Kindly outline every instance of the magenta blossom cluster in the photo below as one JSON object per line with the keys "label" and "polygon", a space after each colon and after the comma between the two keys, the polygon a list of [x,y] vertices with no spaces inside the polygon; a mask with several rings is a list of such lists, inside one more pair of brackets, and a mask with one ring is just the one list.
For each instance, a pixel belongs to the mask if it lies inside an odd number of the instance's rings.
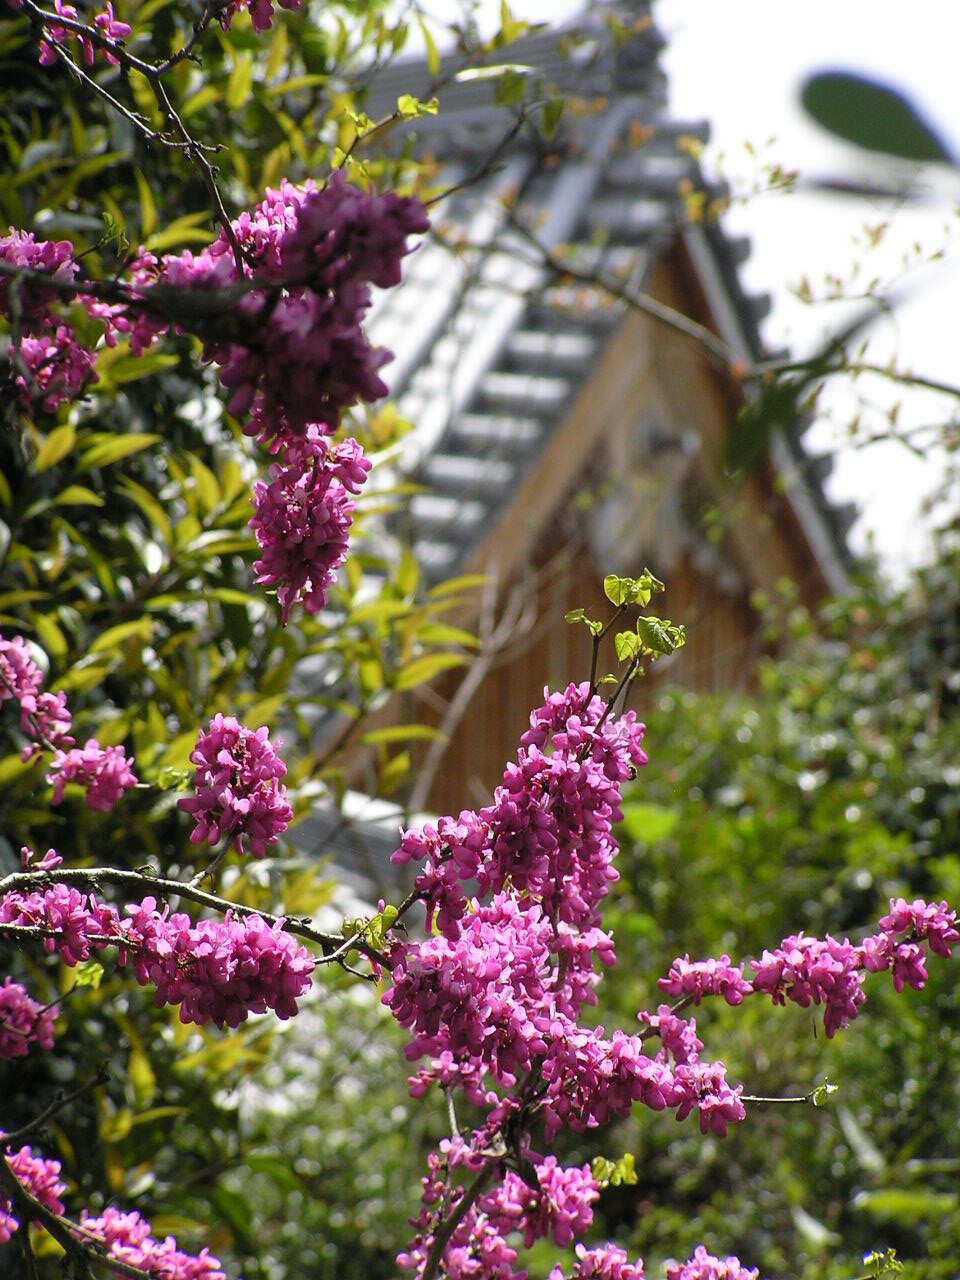
{"label": "magenta blossom cluster", "polygon": [[347,554],[348,538],[355,505],[350,496],[361,489],[371,465],[357,441],[351,438],[332,446],[318,425],[309,425],[303,438],[288,438],[282,462],[272,464],[269,480],[255,483],[253,501],[255,512],[249,523],[255,533],[262,555],[254,564],[257,583],[276,587],[284,624],[288,621],[292,606],[299,601],[309,615],[318,612],[326,604],[327,592]]}
{"label": "magenta blossom cluster", "polygon": [[81,1216],[81,1224],[86,1232],[100,1240],[106,1248],[106,1259],[113,1258],[139,1268],[162,1280],[227,1280],[218,1259],[210,1254],[208,1248],[203,1248],[199,1255],[189,1255],[180,1250],[174,1237],[168,1235],[162,1242],[153,1238],[151,1224],[140,1216],[137,1211],[123,1212],[108,1206],[100,1216],[94,1218],[85,1209]]}
{"label": "magenta blossom cluster", "polygon": [[611,1243],[607,1243],[589,1250],[584,1244],[578,1244],[575,1250],[577,1261],[573,1271],[566,1278],[562,1268],[558,1265],[550,1272],[548,1280],[644,1280],[644,1271],[642,1259],[638,1258],[631,1264],[625,1250]]}
{"label": "magenta blossom cluster", "polygon": [[[34,281],[4,274],[0,276],[0,312],[18,323],[18,339],[10,366],[13,384],[20,398],[27,402],[37,401],[46,412],[53,412],[63,400],[73,397],[88,383],[97,381],[94,353],[83,346],[72,325],[60,318],[52,307],[58,296],[55,291]],[[37,241],[33,234],[14,229],[0,239],[0,262],[32,271],[43,271],[62,280],[74,280],[78,269],[73,259],[73,247],[70,241]]]}
{"label": "magenta blossom cluster", "polygon": [[254,731],[245,727],[235,718],[218,713],[200,734],[190,758],[196,767],[194,795],[178,800],[179,807],[194,816],[196,824],[189,839],[196,844],[205,840],[214,845],[224,838],[232,840],[238,852],[243,852],[245,839],[253,856],[264,857],[267,844],[274,844],[292,819],[293,815],[282,780],[286,773],[286,766],[271,741],[266,726]]}
{"label": "magenta blossom cluster", "polygon": [[491,804],[478,812],[462,811],[457,820],[442,819],[440,825],[406,832],[391,861],[399,865],[415,860],[423,863],[415,884],[442,931],[455,939],[466,904],[462,884],[475,879],[482,893],[496,893],[507,884],[541,902],[548,914],[577,928],[597,924],[599,903],[619,876],[613,864],[617,849],[612,826],[621,819],[620,787],[647,759],[641,745],[644,729],[632,711],[616,719],[605,716],[606,704],[599,696],[589,696],[589,685],[571,685],[562,693],[545,693],[546,703],[531,713],[531,728],[523,735],[516,762],[508,765]]}
{"label": "magenta blossom cluster", "polygon": [[[136,1212],[123,1212],[108,1206],[100,1216],[92,1216],[84,1209],[80,1222],[84,1234],[76,1233],[79,1240],[97,1239],[106,1248],[105,1260],[114,1259],[148,1272],[159,1280],[227,1280],[218,1260],[205,1247],[197,1256],[180,1251],[172,1235],[161,1241],[152,1238],[151,1225]],[[34,1155],[29,1145],[16,1152],[0,1155],[25,1190],[58,1218],[66,1212],[61,1198],[67,1189],[60,1180],[61,1163]],[[9,1199],[0,1191],[0,1245],[8,1243],[21,1224]]]}
{"label": "magenta blossom cluster", "polygon": [[[58,1215],[64,1213],[64,1206],[60,1198],[67,1189],[59,1179],[61,1168],[60,1162],[35,1156],[29,1146],[24,1146],[18,1151],[7,1155],[0,1151],[0,1159],[6,1159],[8,1165],[23,1187],[37,1200],[52,1212]],[[0,1244],[7,1243],[21,1225],[9,1200],[0,1189]]]}
{"label": "magenta blossom cluster", "polygon": [[[418,863],[415,885],[438,932],[421,941],[393,940],[389,949],[392,985],[382,998],[412,1035],[406,1055],[430,1060],[411,1080],[411,1092],[418,1097],[431,1085],[460,1090],[487,1115],[466,1151],[448,1142],[431,1160],[416,1237],[400,1264],[419,1272],[429,1254],[440,1210],[443,1170],[456,1163],[497,1174],[496,1185],[471,1204],[442,1255],[446,1274],[514,1278],[515,1252],[506,1237],[517,1229],[529,1244],[547,1234],[568,1245],[589,1226],[598,1189],[589,1169],[565,1170],[528,1152],[526,1178],[497,1155],[497,1134],[509,1131],[532,1105],[549,1142],[563,1125],[581,1131],[627,1115],[636,1103],[684,1117],[696,1110],[702,1131],[721,1134],[745,1116],[740,1087],[727,1084],[723,1063],[702,1061],[695,1031],[664,1006],[638,1035],[578,1023],[582,1005],[594,1001],[598,966],[615,960],[612,938],[599,927],[599,905],[616,878],[614,824],[621,819],[621,786],[646,760],[641,744],[644,729],[631,712],[616,718],[585,683],[544,697],[490,806],[403,833],[394,863]],[[642,1271],[612,1247],[582,1254],[577,1275],[639,1276]],[[657,1058],[646,1053],[643,1041],[655,1033],[663,1038]],[[536,1167],[539,1193],[528,1175]]]}
{"label": "magenta blossom cluster", "polygon": [[[429,223],[421,203],[414,198],[360,191],[337,169],[322,188],[311,180],[299,187],[284,181],[278,189],[269,189],[260,204],[234,221],[233,232],[245,260],[242,280],[255,280],[263,286],[241,290],[229,312],[204,334],[204,357],[218,364],[221,382],[230,392],[229,409],[240,417],[257,410],[251,434],[302,433],[308,423],[336,427],[342,411],[359,400],[370,403],[388,392],[377,371],[391,355],[370,345],[361,323],[372,299],[371,286],[388,287],[399,283],[401,258],[409,251],[407,237],[427,231]],[[182,290],[228,289],[241,283],[230,238],[223,231],[215,242],[198,254],[187,251],[159,259],[145,252],[133,263],[134,280],[140,287],[158,283]],[[162,318],[144,315],[129,326],[133,351],[142,351],[167,324]]]}
{"label": "magenta blossom cluster", "polygon": [[297,1000],[309,987],[315,962],[305,948],[278,923],[269,924],[256,914],[194,921],[186,913],[171,913],[149,897],[120,914],[114,906],[60,883],[28,893],[12,890],[0,898],[0,922],[43,929],[43,947],[71,967],[108,947],[116,948],[120,964],[130,962],[137,982],[156,987],[156,1004],[179,1004],[181,1022],[236,1027],[251,1013],[275,1012],[282,1020],[297,1014]]}
{"label": "magenta blossom cluster", "polygon": [[822,940],[801,934],[789,936],[774,950],[765,950],[759,959],[751,961],[753,973],[749,983],[743,978],[743,965],[732,965],[728,956],[691,963],[688,956],[674,961],[667,976],[658,983],[665,993],[698,1003],[702,996],[721,995],[731,1004],[739,1004],[746,995],[759,992],[770,996],[775,1004],[795,1003],[802,1007],[823,1006],[825,1034],[830,1038],[854,1020],[865,1000],[864,979],[866,973],[890,970],[896,991],[908,986],[921,990],[927,980],[926,947],[945,959],[960,938],[957,915],[945,902],[935,903],[892,898],[890,912],[879,920],[877,933],[866,936],[859,945],[826,935]]}
{"label": "magenta blossom cluster", "polygon": [[101,748],[96,738],[89,739],[83,748],[75,748],[75,739],[71,736],[72,718],[63,692],[53,693],[42,690],[42,675],[22,636],[15,636],[9,642],[0,637],[0,704],[8,698],[16,699],[20,708],[20,728],[29,740],[22,752],[22,760],[28,760],[45,748],[54,752],[47,780],[54,788],[52,802],[55,806],[62,801],[66,784],[73,781],[85,789],[88,806],[101,811],[110,810],[126,790],[135,786],[138,780],[132,771],[133,760],[127,758],[122,745]]}
{"label": "magenta blossom cluster", "polygon": [[66,784],[72,781],[85,789],[88,807],[96,810],[110,811],[125,791],[137,785],[137,777],[132,771],[133,758],[128,759],[122,746],[109,746],[103,749],[96,738],[90,738],[83,747],[56,751],[47,778],[54,788],[51,804],[57,805],[62,801]]}
{"label": "magenta blossom cluster", "polygon": [[[299,187],[285,181],[232,223],[232,237],[224,232],[198,255],[189,250],[158,257],[142,249],[117,287],[124,292],[117,301],[103,301],[78,293],[91,316],[104,323],[107,345],[128,333],[132,351],[138,355],[171,326],[197,334],[204,341],[203,358],[218,365],[221,382],[230,391],[230,412],[250,419],[247,432],[270,439],[287,433],[302,434],[309,423],[335,428],[343,411],[359,401],[372,402],[388,393],[378,371],[392,356],[370,344],[361,325],[377,288],[399,284],[401,259],[410,251],[408,237],[426,232],[430,224],[423,206],[415,197],[361,190],[336,169],[321,187],[311,180]],[[48,410],[95,378],[93,353],[81,347],[72,329],[48,309],[53,291],[26,279],[17,286],[23,333],[18,384],[25,395],[39,393]],[[15,230],[0,241],[0,260],[74,280],[78,270],[71,242],[36,242],[31,234]],[[221,307],[190,306],[189,295],[217,290],[228,293]],[[10,284],[0,292],[0,312],[11,315]],[[251,9],[266,17],[270,0],[256,0]],[[110,9],[104,13],[109,27],[118,25]],[[151,302],[151,288],[163,286]]]}
{"label": "magenta blossom cluster", "polygon": [[[119,61],[116,55],[108,48],[95,42],[89,35],[56,22],[48,22],[43,29],[43,36],[39,45],[39,62],[46,66],[55,64],[58,60],[54,46],[66,46],[69,41],[75,41],[79,46],[84,61],[89,67],[95,62],[95,53],[98,48],[110,65],[118,65]],[[111,0],[106,0],[105,8],[94,16],[93,29],[107,41],[122,41],[130,34],[131,26],[116,17]],[[58,16],[71,22],[81,22],[77,9],[63,0],[53,0],[53,9]],[[22,0],[10,0],[12,7],[18,10],[22,8]]]}
{"label": "magenta blossom cluster", "polygon": [[54,1027],[57,1015],[57,1006],[42,1006],[31,997],[22,985],[14,981],[8,976],[0,991],[0,1058],[8,1060],[28,1055],[31,1043],[36,1043],[43,1049],[52,1049],[54,1040]]}
{"label": "magenta blossom cluster", "polygon": [[732,1255],[722,1259],[709,1254],[703,1245],[698,1245],[692,1258],[681,1264],[668,1265],[666,1269],[667,1280],[757,1280],[759,1274],[758,1270],[745,1267],[738,1258]]}

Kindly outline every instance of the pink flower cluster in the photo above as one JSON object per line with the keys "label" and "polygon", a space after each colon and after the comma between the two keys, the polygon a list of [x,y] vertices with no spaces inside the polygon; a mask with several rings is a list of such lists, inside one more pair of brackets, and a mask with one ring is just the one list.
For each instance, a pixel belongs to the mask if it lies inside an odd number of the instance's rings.
{"label": "pink flower cluster", "polygon": [[[58,296],[55,291],[33,281],[0,274],[0,312],[12,318],[19,314],[19,359],[11,364],[14,384],[21,399],[31,403],[35,398],[46,412],[53,412],[63,400],[75,395],[86,383],[98,381],[94,370],[95,356],[81,344],[72,325],[59,318],[51,308]],[[33,233],[14,230],[0,238],[0,262],[32,271],[43,271],[62,280],[74,280],[78,269],[73,259],[73,247],[70,241],[36,241]]]}
{"label": "pink flower cluster", "polygon": [[698,1002],[703,995],[722,995],[729,1004],[739,1004],[745,996],[755,992],[769,995],[775,1004],[784,1005],[788,1000],[804,1007],[823,1005],[825,1034],[830,1038],[854,1020],[866,997],[863,985],[865,973],[889,970],[898,993],[907,985],[920,990],[927,980],[925,945],[942,957],[949,957],[960,936],[956,912],[943,903],[892,899],[890,912],[878,922],[878,932],[868,936],[858,945],[826,935],[822,940],[799,934],[786,938],[775,950],[765,950],[760,958],[751,962],[754,973],[749,983],[743,977],[743,965],[733,966],[728,956],[692,963],[687,956],[675,961],[659,985],[666,993]]}
{"label": "pink flower cluster", "polygon": [[[566,1280],[644,1280],[644,1271],[642,1259],[638,1258],[634,1263],[630,1262],[625,1250],[611,1243],[607,1243],[596,1248],[588,1249],[582,1244],[576,1245],[577,1264]],[[550,1273],[548,1280],[565,1280],[563,1269],[557,1265]]]}
{"label": "pink flower cluster", "polygon": [[287,437],[283,460],[270,466],[270,481],[258,481],[254,487],[255,514],[250,521],[262,554],[254,564],[257,583],[276,587],[285,625],[293,605],[299,600],[309,615],[325,607],[328,589],[347,554],[348,537],[355,505],[350,496],[360,490],[371,467],[356,439],[350,438],[332,446],[322,433],[324,428],[310,424],[303,437]]}
{"label": "pink flower cluster", "polygon": [[193,815],[196,823],[189,839],[195,843],[206,840],[215,845],[223,838],[232,839],[238,852],[243,852],[245,838],[254,857],[264,857],[267,844],[274,844],[292,819],[293,815],[282,780],[287,769],[270,740],[268,728],[251,731],[234,718],[217,713],[205,731],[201,731],[190,759],[197,766],[194,795],[178,800],[179,807]]}
{"label": "pink flower cluster", "polygon": [[101,748],[96,738],[89,739],[83,748],[74,748],[75,739],[70,735],[72,719],[63,691],[55,694],[42,690],[42,674],[31,656],[23,636],[15,636],[10,642],[0,637],[0,705],[7,697],[19,701],[21,730],[31,739],[22,752],[23,761],[30,759],[44,747],[53,750],[54,754],[47,780],[54,788],[52,802],[55,806],[62,801],[67,782],[74,782],[85,788],[87,803],[92,808],[104,811],[111,809],[125,791],[138,783],[132,769],[133,759],[127,759],[122,745]]}
{"label": "pink flower cluster", "polygon": [[310,985],[314,962],[308,951],[278,924],[269,925],[258,915],[193,922],[185,913],[169,914],[166,907],[158,911],[155,899],[148,897],[139,905],[128,905],[126,917],[120,920],[121,958],[128,948],[134,974],[141,985],[155,984],[157,1005],[179,1003],[181,1022],[236,1027],[250,1014],[272,1010],[284,1020],[297,1014],[296,1000]]}
{"label": "pink flower cluster", "polygon": [[703,1245],[698,1245],[692,1258],[682,1264],[668,1265],[666,1269],[667,1280],[757,1280],[758,1270],[745,1267],[735,1255],[722,1259],[709,1254]]}
{"label": "pink flower cluster", "polygon": [[57,1015],[56,1006],[42,1006],[32,999],[24,987],[8,976],[0,991],[0,1058],[8,1060],[28,1055],[31,1042],[39,1044],[41,1048],[49,1050],[54,1046],[54,1027]]}
{"label": "pink flower cluster", "polygon": [[[254,210],[235,219],[233,230],[244,257],[243,279],[262,281],[264,287],[243,291],[227,313],[204,333],[204,357],[220,366],[220,380],[230,391],[229,409],[237,415],[251,415],[250,434],[272,437],[290,430],[301,435],[308,423],[336,427],[343,409],[359,401],[374,401],[388,392],[377,371],[391,356],[370,346],[360,323],[372,300],[371,285],[387,287],[400,282],[400,261],[409,250],[406,237],[427,231],[429,224],[421,202],[411,197],[363,192],[347,182],[342,170],[336,170],[322,188],[310,181],[299,187],[284,181],[279,189],[270,189]],[[134,281],[143,287],[158,283],[186,290],[224,289],[239,283],[233,248],[223,231],[215,242],[196,256],[189,251],[159,259],[143,252],[133,265]],[[143,316],[129,326],[134,351],[142,351],[167,324],[162,318]]]}
{"label": "pink flower cluster", "polygon": [[[250,417],[247,433],[268,438],[303,433],[308,423],[335,428],[345,407],[382,398],[388,389],[377,372],[391,354],[370,344],[361,326],[375,286],[383,288],[399,283],[401,260],[410,250],[406,239],[430,227],[423,205],[413,197],[363,191],[347,182],[343,170],[335,170],[322,188],[310,180],[300,187],[285,181],[231,224],[244,264],[239,272],[232,242],[225,232],[197,255],[188,250],[159,258],[143,249],[131,265],[127,297],[113,303],[81,297],[89,313],[104,324],[108,346],[122,333],[129,333],[132,351],[138,355],[172,324],[204,339],[204,359],[217,363],[232,413]],[[48,308],[54,291],[24,280],[18,287],[25,330],[23,354],[48,410],[95,377],[93,355],[79,344],[71,327],[58,321]],[[77,267],[70,242],[36,242],[31,234],[15,231],[0,240],[0,261],[75,279]],[[232,289],[236,292],[212,318],[204,309],[177,304],[189,292]],[[96,21],[111,37],[121,27],[108,7]],[[0,311],[10,315],[10,284],[0,285]],[[250,11],[269,18],[270,0],[254,0]],[[162,301],[150,302],[153,285],[164,285]],[[28,390],[22,371],[17,376],[25,394]],[[47,32],[58,42],[57,27]]]}
{"label": "pink flower cluster", "polygon": [[[595,999],[596,962],[614,963],[613,939],[598,927],[599,904],[616,878],[614,824],[621,818],[620,787],[646,760],[641,745],[643,729],[632,713],[614,719],[585,683],[544,697],[490,806],[404,833],[394,863],[420,863],[414,883],[439,931],[423,941],[392,941],[389,953],[393,984],[382,999],[412,1035],[406,1055],[431,1059],[410,1082],[416,1097],[433,1084],[462,1090],[471,1103],[488,1111],[467,1152],[452,1142],[441,1145],[446,1161],[432,1156],[417,1237],[400,1261],[408,1269],[422,1270],[436,1227],[444,1162],[481,1170],[496,1158],[496,1134],[508,1131],[532,1096],[548,1142],[564,1124],[578,1132],[627,1115],[637,1101],[656,1110],[674,1109],[679,1120],[697,1110],[702,1131],[720,1133],[745,1117],[740,1088],[728,1085],[722,1062],[701,1062],[696,1030],[663,1006],[641,1035],[577,1025],[582,1005]],[[480,1196],[461,1221],[442,1257],[449,1275],[513,1278],[516,1254],[505,1238],[514,1229],[522,1231],[528,1246],[547,1233],[567,1245],[589,1225],[598,1188],[588,1169],[563,1170],[551,1157],[537,1165],[540,1191],[531,1190],[529,1178],[501,1165],[496,1188]],[[639,1277],[643,1269],[612,1246],[581,1254],[577,1276]],[[644,1053],[644,1039],[656,1031],[663,1043],[657,1059]],[[470,881],[480,893],[468,898]]]}
{"label": "pink flower cluster", "polygon": [[138,983],[156,986],[156,1004],[180,1004],[181,1022],[236,1027],[250,1014],[273,1010],[282,1020],[297,1014],[296,1000],[309,987],[315,962],[304,947],[278,923],[270,925],[257,915],[193,922],[188,915],[159,908],[152,897],[127,907],[123,916],[113,906],[59,882],[39,891],[10,891],[0,899],[0,923],[33,926],[48,932],[43,945],[71,967],[108,946],[116,947],[121,965],[129,958]]}
{"label": "pink flower cluster", "polygon": [[[456,1229],[444,1254],[444,1273],[449,1276],[495,1278],[499,1280],[523,1280],[527,1272],[513,1270],[518,1253],[505,1239],[514,1231],[522,1231],[527,1248],[548,1235],[561,1247],[569,1244],[593,1224],[593,1205],[599,1197],[599,1187],[588,1166],[563,1168],[552,1155],[542,1159],[525,1150],[529,1182],[508,1169],[495,1187],[479,1196]],[[483,1168],[484,1158],[480,1155],[486,1135],[483,1131],[475,1131],[469,1144],[461,1139],[445,1139],[440,1145],[441,1154],[431,1153],[428,1159],[428,1174],[423,1180],[422,1214],[412,1222],[418,1232],[409,1249],[397,1258],[402,1268],[421,1272],[433,1241],[433,1208],[444,1196],[448,1175],[460,1166],[473,1173]],[[451,1196],[454,1204],[464,1193],[458,1186]]]}
{"label": "pink flower cluster", "polygon": [[[61,1168],[60,1162],[34,1156],[29,1146],[23,1146],[19,1151],[6,1155],[0,1149],[0,1159],[5,1159],[14,1174],[27,1191],[50,1211],[59,1215],[64,1212],[64,1206],[60,1199],[66,1189],[59,1179]],[[8,1198],[0,1190],[0,1244],[7,1243],[21,1225]]]}
{"label": "pink flower cluster", "polygon": [[137,1211],[123,1212],[108,1206],[100,1217],[92,1217],[85,1209],[81,1216],[81,1224],[85,1230],[100,1239],[107,1249],[107,1259],[113,1258],[149,1272],[160,1280],[227,1280],[218,1259],[210,1254],[208,1248],[203,1248],[199,1255],[188,1255],[180,1250],[174,1237],[168,1236],[161,1242],[152,1237],[150,1223],[142,1218]]}
{"label": "pink flower cluster", "polygon": [[138,780],[130,768],[134,761],[126,757],[122,746],[109,746],[101,749],[97,738],[90,738],[83,747],[65,751],[58,749],[55,753],[47,779],[54,787],[51,804],[61,803],[67,782],[75,783],[85,788],[87,804],[95,810],[108,811],[116,804],[126,789],[136,786]]}
{"label": "pink flower cluster", "polygon": [[659,985],[664,992],[675,997],[688,997],[698,1004],[704,995],[721,995],[730,1006],[740,1005],[744,997],[752,992],[753,988],[743,977],[743,965],[734,966],[727,955],[703,961],[693,962],[686,956],[675,960],[671,966],[667,978],[659,979]]}
{"label": "pink flower cluster", "polygon": [[[205,1248],[197,1255],[189,1255],[181,1251],[172,1235],[159,1242],[151,1237],[151,1225],[136,1212],[125,1213],[108,1206],[100,1216],[94,1217],[84,1210],[80,1221],[85,1233],[80,1239],[98,1238],[106,1248],[106,1257],[137,1267],[163,1280],[227,1280],[218,1260]],[[34,1155],[28,1145],[17,1152],[0,1156],[6,1160],[11,1170],[26,1191],[57,1216],[64,1215],[65,1207],[60,1198],[66,1189],[60,1179],[61,1163]],[[21,1225],[8,1198],[0,1191],[0,1244],[6,1244]]]}
{"label": "pink flower cluster", "polygon": [[442,819],[440,825],[406,833],[391,859],[398,866],[413,860],[424,862],[415,884],[442,931],[455,938],[467,902],[461,883],[474,879],[483,893],[496,892],[508,885],[542,903],[549,915],[577,927],[593,925],[598,919],[598,904],[619,876],[612,864],[617,851],[612,826],[622,818],[619,786],[647,761],[641,745],[644,729],[632,711],[616,720],[604,717],[606,704],[585,685],[570,685],[562,694],[545,692],[546,704],[531,713],[531,727],[522,738],[517,761],[508,765],[491,805],[477,812],[462,811],[458,820]]}
{"label": "pink flower cluster", "polygon": [[[69,40],[78,41],[86,65],[93,66],[96,51],[99,46],[106,61],[112,65],[118,65],[119,60],[109,49],[97,45],[89,35],[52,21],[44,27],[44,36],[39,45],[39,62],[43,65],[52,65],[59,61],[53,45],[65,46]],[[105,8],[94,16],[93,29],[107,39],[113,41],[122,41],[131,31],[130,25],[116,18],[111,0],[106,0]],[[60,17],[72,22],[80,21],[77,9],[63,0],[53,0],[54,11]],[[22,9],[22,0],[9,0],[14,9]]]}

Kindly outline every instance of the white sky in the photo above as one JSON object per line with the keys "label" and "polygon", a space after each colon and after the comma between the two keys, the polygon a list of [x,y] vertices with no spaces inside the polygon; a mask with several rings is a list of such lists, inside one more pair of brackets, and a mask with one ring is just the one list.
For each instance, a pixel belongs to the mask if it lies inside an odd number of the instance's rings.
{"label": "white sky", "polygon": [[[836,142],[807,121],[799,106],[799,90],[805,75],[821,69],[844,69],[874,75],[906,92],[960,157],[960,98],[957,63],[960,46],[960,5],[951,0],[813,0],[789,5],[763,0],[655,0],[654,19],[668,41],[661,60],[669,79],[671,116],[711,122],[712,140],[704,158],[708,171],[718,167],[736,191],[748,191],[759,176],[760,162],[750,159],[742,143],[747,139],[768,159],[804,175],[824,177],[883,176],[874,159]],[[793,297],[788,289],[806,275],[816,293],[829,272],[845,277],[860,259],[863,279],[897,273],[903,251],[918,241],[927,253],[950,244],[947,259],[911,277],[910,298],[895,317],[872,329],[868,358],[882,364],[896,353],[900,367],[949,382],[960,382],[955,302],[960,284],[960,171],[941,170],[923,175],[928,198],[905,205],[808,193],[767,194],[736,205],[724,218],[729,232],[750,235],[753,253],[741,271],[748,290],[771,293],[776,304],[763,329],[771,349],[789,345],[796,355],[812,349],[825,329],[842,322],[845,312],[838,304],[810,307]],[[893,574],[923,557],[930,523],[919,516],[922,499],[942,473],[942,462],[916,460],[899,444],[854,451],[841,445],[828,492],[839,501],[855,499],[864,513],[854,530],[854,544],[861,548],[870,534]],[[904,399],[900,424],[940,421],[956,413],[955,402],[869,379],[858,384],[870,401],[885,406]],[[578,0],[512,0],[514,14],[530,20],[561,22],[582,8]],[[858,406],[853,395],[834,392],[821,401],[836,425],[848,422]],[[817,452],[836,448],[838,428],[819,420],[805,439]],[[869,251],[855,243],[864,223],[891,225],[879,248]],[[910,169],[897,175],[917,180]]]}

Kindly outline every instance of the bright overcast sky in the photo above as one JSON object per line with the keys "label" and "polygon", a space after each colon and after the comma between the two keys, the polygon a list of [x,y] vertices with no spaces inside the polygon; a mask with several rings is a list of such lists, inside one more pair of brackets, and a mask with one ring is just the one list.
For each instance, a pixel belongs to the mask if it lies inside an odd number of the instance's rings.
{"label": "bright overcast sky", "polygon": [[[800,84],[809,72],[830,68],[870,73],[908,93],[956,155],[960,156],[960,99],[956,56],[960,47],[960,4],[947,0],[813,0],[792,6],[767,0],[655,0],[654,17],[668,44],[661,58],[670,81],[670,114],[681,119],[710,121],[713,139],[704,159],[708,169],[717,164],[736,192],[748,188],[760,169],[743,148],[746,139],[758,147],[775,138],[762,155],[804,175],[823,177],[879,176],[875,164],[829,138],[806,120],[798,104]],[[960,286],[960,172],[940,171],[926,183],[934,189],[924,201],[898,205],[809,193],[760,196],[730,210],[724,222],[729,232],[749,234],[753,249],[742,275],[750,291],[771,293],[776,304],[763,329],[771,349],[789,345],[796,354],[810,350],[827,327],[843,321],[844,312],[835,304],[810,308],[791,295],[790,288],[806,274],[815,292],[830,272],[845,277],[859,258],[864,279],[894,274],[904,251],[918,241],[927,252],[950,245],[948,259],[914,276],[910,296],[893,320],[873,329],[869,358],[882,363],[896,353],[901,367],[949,382],[960,381],[955,303]],[[855,499],[864,514],[854,530],[854,544],[861,548],[870,532],[894,573],[925,555],[925,523],[917,517],[923,497],[943,470],[934,459],[924,464],[896,445],[859,450],[841,449],[828,491],[838,500]],[[952,401],[902,390],[873,378],[860,386],[875,404],[905,399],[900,425],[941,420],[956,411]],[[562,22],[582,8],[575,0],[512,0],[517,17]],[[888,222],[891,227],[880,247],[869,252],[855,243],[864,223]],[[835,422],[848,422],[857,407],[850,395],[835,394],[824,400]],[[838,430],[821,420],[805,438],[817,450],[834,449]]]}

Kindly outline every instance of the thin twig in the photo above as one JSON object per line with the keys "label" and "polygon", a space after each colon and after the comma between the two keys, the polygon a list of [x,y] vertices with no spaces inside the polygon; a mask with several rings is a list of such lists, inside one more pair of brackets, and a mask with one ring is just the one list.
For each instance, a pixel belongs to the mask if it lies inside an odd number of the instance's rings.
{"label": "thin twig", "polygon": [[36,1118],[20,1128],[10,1133],[4,1133],[0,1141],[4,1147],[9,1148],[39,1128],[50,1118],[93,1089],[105,1084],[109,1079],[109,1073],[105,1065],[101,1065],[95,1077],[68,1093],[59,1092],[48,1106],[38,1114]]}

